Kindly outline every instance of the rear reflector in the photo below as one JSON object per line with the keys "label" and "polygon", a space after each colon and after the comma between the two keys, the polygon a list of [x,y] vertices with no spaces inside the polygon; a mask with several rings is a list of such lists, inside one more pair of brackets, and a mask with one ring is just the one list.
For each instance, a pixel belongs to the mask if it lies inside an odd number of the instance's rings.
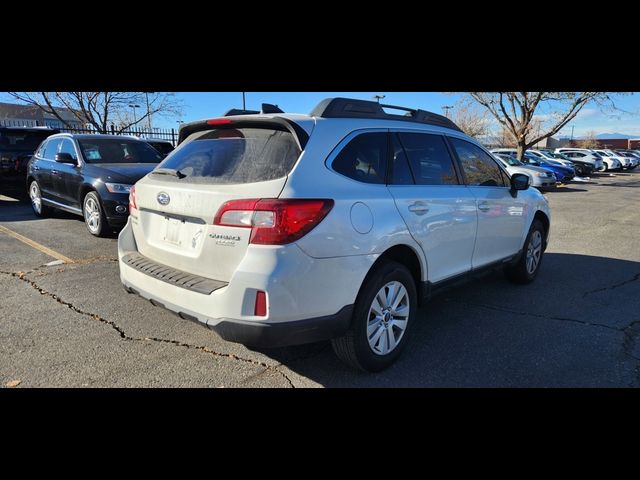
{"label": "rear reflector", "polygon": [[222,205],[216,214],[214,220],[214,225],[247,228],[251,228],[250,243],[266,245],[284,245],[298,240],[308,233],[323,220],[333,207],[335,201],[328,199],[250,199],[230,201]]}
{"label": "rear reflector", "polygon": [[263,291],[257,291],[256,296],[254,311],[255,316],[265,317],[267,316],[266,293]]}

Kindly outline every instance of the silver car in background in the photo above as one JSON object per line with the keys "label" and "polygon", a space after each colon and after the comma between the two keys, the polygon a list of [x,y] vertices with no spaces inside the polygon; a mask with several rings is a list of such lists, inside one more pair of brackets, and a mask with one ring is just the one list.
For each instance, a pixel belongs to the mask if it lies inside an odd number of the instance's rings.
{"label": "silver car in background", "polygon": [[553,172],[543,168],[534,166],[526,165],[510,155],[499,152],[492,152],[495,158],[506,168],[507,172],[511,175],[518,173],[527,175],[530,179],[530,185],[539,189],[551,189],[555,188],[557,184],[557,180]]}

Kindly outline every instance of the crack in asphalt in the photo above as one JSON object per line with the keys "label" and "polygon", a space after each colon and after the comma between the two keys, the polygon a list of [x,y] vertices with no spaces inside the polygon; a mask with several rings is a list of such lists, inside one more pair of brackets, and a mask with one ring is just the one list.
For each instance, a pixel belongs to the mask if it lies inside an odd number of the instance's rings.
{"label": "crack in asphalt", "polygon": [[530,312],[524,312],[505,307],[457,300],[459,301],[456,302],[464,304],[507,313],[511,313],[523,316],[529,316],[546,319],[575,323],[587,326],[594,326],[608,329],[621,332],[624,329],[613,327],[608,325],[597,323],[589,322],[582,320],[566,317],[562,317]]}
{"label": "crack in asphalt", "polygon": [[[638,362],[635,368],[637,385],[629,385],[636,386],[640,385],[640,358],[635,356],[631,352],[636,342],[636,338],[640,333],[640,329],[635,328],[640,324],[640,320],[634,320],[626,326],[620,328],[598,323],[589,322],[582,320],[565,317],[561,317],[530,312],[524,312],[504,307],[492,305],[462,301],[458,300],[457,303],[465,304],[470,306],[474,306],[491,310],[515,314],[523,316],[529,316],[546,319],[580,324],[586,326],[592,326],[609,329],[623,334],[622,349],[624,354]],[[631,283],[629,281],[624,283]]]}
{"label": "crack in asphalt", "polygon": [[234,354],[224,353],[218,352],[205,346],[192,345],[181,341],[165,339],[154,337],[145,337],[143,338],[128,336],[124,330],[113,321],[105,319],[99,315],[87,312],[62,299],[56,294],[48,291],[41,287],[34,281],[25,276],[30,272],[14,272],[0,271],[0,274],[4,274],[18,279],[26,283],[43,295],[50,297],[75,312],[110,326],[114,330],[118,333],[121,338],[128,341],[149,342],[151,341],[160,343],[164,343],[200,351],[215,357],[228,359],[258,366],[270,371],[274,371],[281,375],[287,382],[291,388],[296,388],[291,379],[283,371],[278,368],[281,364],[271,366],[264,362],[238,356]]}
{"label": "crack in asphalt", "polygon": [[640,280],[640,273],[636,273],[634,277],[630,279],[613,285],[592,290],[588,291],[583,294],[583,298],[587,297],[586,296],[604,291],[611,290],[618,288],[633,282]]}

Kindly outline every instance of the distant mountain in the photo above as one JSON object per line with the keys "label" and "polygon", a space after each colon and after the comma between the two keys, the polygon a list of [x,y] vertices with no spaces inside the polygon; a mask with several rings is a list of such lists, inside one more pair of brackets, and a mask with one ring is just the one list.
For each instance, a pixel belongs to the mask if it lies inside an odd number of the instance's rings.
{"label": "distant mountain", "polygon": [[[619,133],[604,133],[598,134],[595,138],[599,140],[624,139],[631,139],[640,138],[640,135],[630,135]],[[587,137],[581,136],[577,136],[573,138],[576,140],[583,140]],[[568,138],[563,136],[561,139]]]}

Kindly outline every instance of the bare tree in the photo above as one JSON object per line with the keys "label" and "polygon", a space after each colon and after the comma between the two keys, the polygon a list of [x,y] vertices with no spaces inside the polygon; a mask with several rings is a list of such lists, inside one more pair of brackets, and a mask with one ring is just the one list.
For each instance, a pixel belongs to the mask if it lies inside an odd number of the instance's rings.
{"label": "bare tree", "polygon": [[580,142],[581,148],[592,149],[596,149],[601,147],[597,139],[595,131],[589,131],[585,136]]}
{"label": "bare tree", "polygon": [[[144,124],[150,116],[157,114],[164,116],[180,115],[182,110],[181,102],[171,92],[9,92],[15,99],[36,107],[53,116],[68,128],[72,128],[74,123],[78,122],[90,125],[100,133],[107,133],[111,125],[118,121],[116,131],[119,133],[137,124]],[[129,118],[126,112],[131,109],[130,105],[140,105],[140,117],[122,122],[121,118]]]}
{"label": "bare tree", "polygon": [[467,101],[461,101],[456,104],[453,115],[453,121],[468,135],[474,137],[480,137],[488,134],[490,122],[487,112],[480,109],[475,105]]}
{"label": "bare tree", "polygon": [[[545,139],[557,133],[571,121],[590,101],[603,106],[615,107],[612,98],[607,92],[470,92],[469,97],[486,108],[511,135],[514,139],[517,150],[518,159],[522,160],[525,151]],[[540,123],[536,124],[534,116],[543,106],[555,113],[544,115],[547,120],[543,129]]]}

